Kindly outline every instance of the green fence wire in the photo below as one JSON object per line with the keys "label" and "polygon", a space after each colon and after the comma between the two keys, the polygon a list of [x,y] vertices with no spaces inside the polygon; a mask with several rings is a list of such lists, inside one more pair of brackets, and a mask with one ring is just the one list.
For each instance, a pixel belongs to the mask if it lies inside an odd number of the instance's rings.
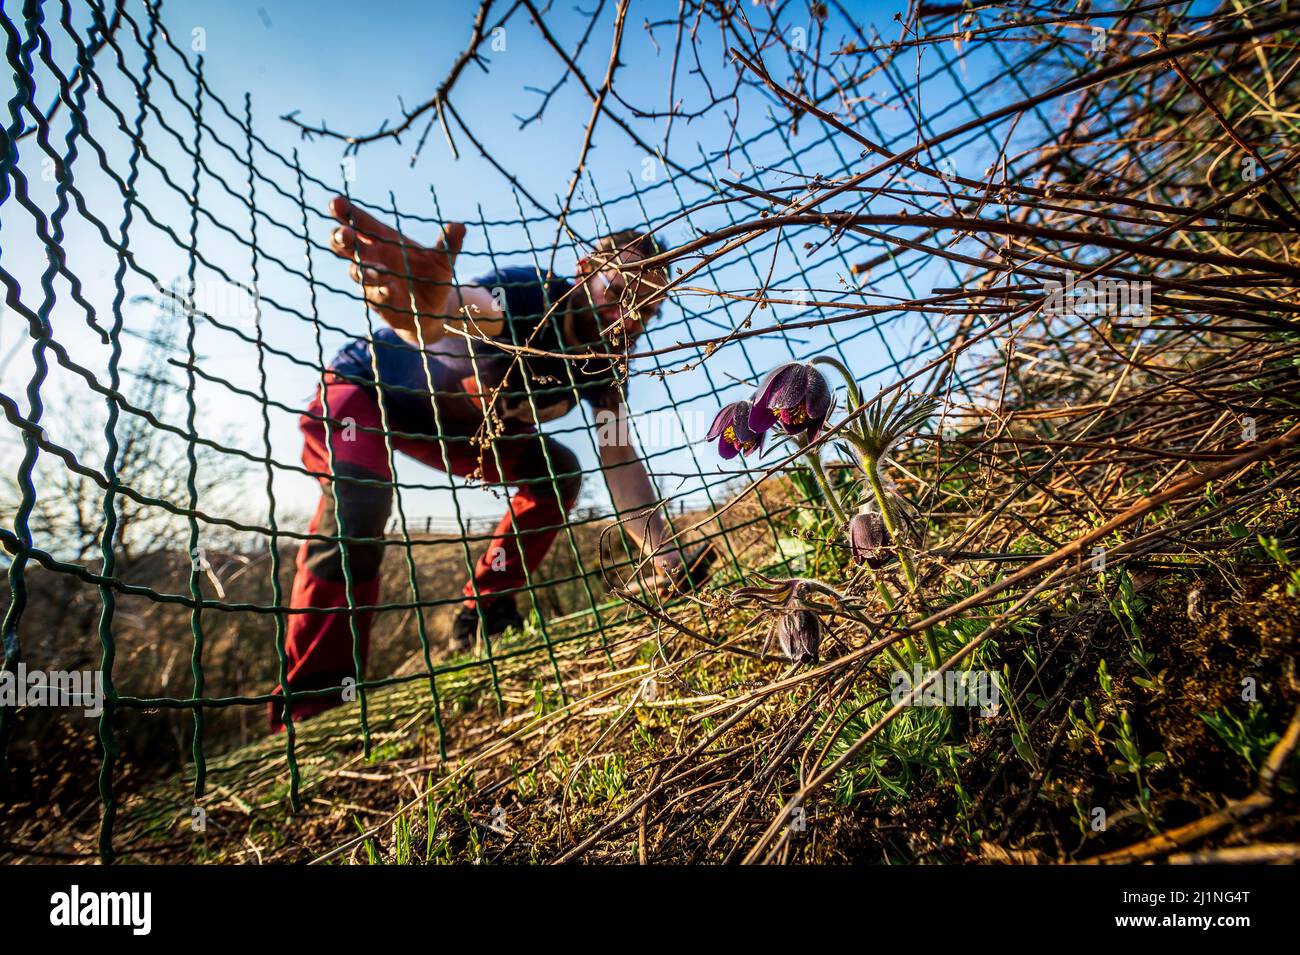
{"label": "green fence wire", "polygon": [[[555,255],[579,255],[596,237],[626,225],[683,236],[736,223],[767,206],[757,194],[814,175],[833,177],[860,169],[859,148],[831,127],[792,128],[770,108],[758,129],[734,142],[683,146],[675,157],[681,171],[647,178],[631,174],[614,195],[587,170],[557,248],[554,213],[513,189],[502,219],[431,191],[427,196],[357,195],[345,168],[317,174],[259,134],[251,96],[229,98],[206,81],[203,58],[172,40],[158,0],[110,5],[92,0],[88,26],[75,23],[73,2],[4,3],[5,57],[15,78],[0,149],[0,269],[8,315],[26,323],[25,387],[0,399],[11,437],[22,441],[14,475],[17,505],[0,537],[9,558],[4,668],[16,672],[35,619],[33,600],[53,600],[50,585],[34,589],[34,574],[98,594],[96,633],[106,698],[98,720],[101,857],[113,858],[121,716],[128,711],[186,711],[193,792],[204,794],[210,713],[233,709],[259,714],[275,699],[268,684],[217,697],[208,693],[212,633],[229,626],[252,639],[282,685],[287,677],[286,632],[291,614],[337,612],[337,608],[289,607],[285,548],[316,541],[399,549],[401,571],[386,574],[380,603],[357,602],[348,546],[340,546],[356,673],[355,731],[369,751],[371,694],[398,683],[425,681],[441,745],[445,726],[438,678],[470,667],[487,671],[500,703],[500,661],[531,652],[565,692],[557,649],[574,641],[602,641],[631,614],[607,592],[605,580],[637,566],[637,547],[624,536],[601,560],[591,538],[618,517],[600,494],[574,511],[553,548],[567,559],[532,568],[520,593],[536,624],[530,642],[505,648],[488,643],[479,659],[442,660],[430,614],[463,600],[452,580],[430,580],[420,563],[429,548],[454,549],[467,574],[491,535],[473,483],[452,477],[448,446],[466,436],[438,434],[448,476],[439,483],[404,475],[393,439],[421,439],[394,427],[387,403],[406,389],[379,388],[380,427],[356,427],[382,436],[393,477],[382,482],[337,472],[328,435],[345,423],[323,406],[330,470],[313,473],[278,436],[304,413],[285,385],[301,393],[324,381],[333,346],[381,327],[325,246],[327,198],[340,193],[404,230],[429,230],[452,218],[470,226],[458,272],[522,264],[548,270]],[[902,301],[923,293],[933,260],[922,251],[889,241],[906,227],[846,231],[827,243],[825,229],[809,224],[768,233],[735,256],[710,262],[697,278],[722,290],[766,288],[771,298],[808,300],[779,316],[733,296],[678,296],[638,344],[648,355],[627,369],[636,430],[649,421],[671,421],[682,437],[670,442],[638,436],[674,533],[725,506],[748,472],[722,469],[702,433],[719,406],[742,397],[777,362],[830,353],[853,369],[868,392],[943,352],[943,329],[901,312],[840,313],[835,305],[862,301],[861,288],[839,280],[867,261],[871,286]],[[1004,61],[965,81],[943,51],[916,81],[891,60],[879,63],[892,88],[878,110],[861,108],[863,126],[888,149],[907,147],[916,128],[887,116],[910,109],[909,83],[943,91],[925,122],[951,125],[973,116],[1026,66]],[[189,692],[120,683],[124,600],[134,615],[165,606],[188,618]],[[350,486],[381,486],[393,494],[394,514],[383,537],[305,533],[285,489],[291,481],[322,481],[328,495]],[[760,484],[753,515],[701,531],[723,553],[717,580],[737,579],[757,547],[775,561],[781,552],[788,503]],[[33,523],[43,499],[42,462],[97,489],[94,556],[69,557],[56,529]],[[123,559],[122,521],[128,512],[183,522],[184,587],[167,588]],[[419,673],[363,673],[357,612],[413,618]],[[209,540],[235,540],[264,567],[266,589],[242,601],[218,591],[210,575]],[[183,451],[179,484],[163,494],[121,475],[141,472],[122,439],[128,428],[156,432],[159,447]],[[104,407],[102,447],[93,450],[61,441],[48,401],[55,392],[91,395]],[[553,439],[580,447],[589,489],[604,484],[590,408],[580,402],[575,412],[544,429]],[[222,506],[205,481],[216,461],[266,497],[251,509]],[[197,300],[195,290],[207,280],[256,291],[243,321]],[[180,395],[184,406],[178,423],[143,399],[133,355]],[[173,348],[142,332],[131,290],[143,287],[175,326]],[[205,424],[211,402],[252,407],[242,443]],[[934,149],[931,163],[1003,146],[983,129]],[[81,279],[91,248],[117,261],[111,279],[90,289]],[[299,801],[297,729],[288,717],[283,752],[293,804]],[[0,753],[7,753],[17,724],[15,708],[0,708]],[[710,342],[758,320],[773,321],[762,336],[738,336],[715,350]],[[285,692],[284,701],[340,694],[338,687]],[[440,501],[440,514],[420,514],[411,496]],[[40,168],[53,169],[50,189],[33,180]],[[947,278],[961,282],[956,262],[947,260]],[[564,477],[547,461],[552,487]],[[849,192],[845,209],[867,201]]]}

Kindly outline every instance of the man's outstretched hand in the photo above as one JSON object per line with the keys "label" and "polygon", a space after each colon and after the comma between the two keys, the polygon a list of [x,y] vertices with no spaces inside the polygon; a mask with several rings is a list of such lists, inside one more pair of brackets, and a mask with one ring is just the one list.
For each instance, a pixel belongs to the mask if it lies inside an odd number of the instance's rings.
{"label": "man's outstretched hand", "polygon": [[[330,214],[342,224],[331,233],[330,246],[335,254],[349,261],[351,278],[362,286],[365,299],[384,320],[410,341],[422,340],[427,344],[443,337],[443,321],[450,313],[455,258],[460,250],[465,233],[463,223],[449,223],[432,248],[422,246],[357,207],[341,196],[336,196],[329,203]],[[417,312],[420,319],[418,332],[415,319]]]}

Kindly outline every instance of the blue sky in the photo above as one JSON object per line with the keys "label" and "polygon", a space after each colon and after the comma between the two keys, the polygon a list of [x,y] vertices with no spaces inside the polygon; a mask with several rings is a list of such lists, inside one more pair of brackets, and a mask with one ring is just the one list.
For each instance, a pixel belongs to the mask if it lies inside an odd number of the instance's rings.
{"label": "blue sky", "polygon": [[[409,160],[423,122],[400,143],[385,141],[363,148],[344,171],[338,141],[305,141],[278,116],[297,109],[299,118],[350,132],[368,131],[428,97],[468,41],[475,4],[252,2],[226,3],[168,0],[161,19],[182,52],[201,44],[206,82],[239,117],[250,92],[256,135],[284,158],[297,149],[307,176],[308,234],[323,244],[329,225],[316,212],[343,185],[364,201],[387,206],[390,194],[404,216],[461,218],[471,225],[458,273],[466,280],[490,264],[547,264],[555,224],[515,193],[461,134],[456,160],[436,127],[413,168]],[[199,147],[206,166],[200,173],[199,282],[248,281],[252,264],[248,240],[257,228],[267,396],[271,399],[271,457],[297,463],[296,415],[313,389],[317,355],[298,206],[295,174],[284,159],[254,147],[256,222],[250,221],[244,133],[209,99],[202,114],[221,142],[205,131]],[[796,134],[772,125],[768,99],[745,92],[738,124],[743,139],[763,133],[748,145],[723,154],[728,128],[721,113],[675,127],[669,155],[696,175],[676,178],[605,120],[598,129],[571,225],[585,239],[604,230],[599,198],[610,227],[655,223],[711,198],[709,180],[740,177],[766,188],[799,183],[799,172],[833,174],[860,167],[857,146],[806,119]],[[680,370],[702,356],[693,350],[636,363],[630,397],[652,437],[647,452],[663,493],[697,502],[728,473],[697,439],[720,404],[746,396],[756,377],[781,360],[827,351],[845,359],[873,390],[889,362],[934,347],[931,330],[909,317],[879,332],[867,320],[756,339],[721,349],[702,366]],[[549,88],[562,76],[563,64],[526,21],[516,17],[484,52],[488,72],[471,63],[453,92],[451,102],[491,153],[545,206],[556,209],[576,162],[591,103],[575,81],[562,86],[541,121],[521,131],[514,114],[531,114],[540,100],[528,87]],[[752,291],[772,269],[775,287],[821,299],[920,294],[956,280],[953,273],[883,271],[856,286],[847,266],[880,250],[851,243],[805,251],[825,233],[788,233],[757,244],[754,258],[735,257],[691,284],[728,291]],[[202,322],[197,330],[199,433],[258,455],[264,455],[260,404],[239,392],[261,390],[256,348],[244,337]],[[141,202],[184,241],[189,234],[191,158],[172,136],[193,141],[194,80],[175,53],[164,49],[159,58],[181,95],[156,85],[153,101],[173,131],[149,114],[144,139],[161,170],[143,162],[138,191]],[[629,14],[617,89],[647,110],[667,107],[670,30],[658,31],[659,53],[644,28],[645,19],[676,11],[676,4],[640,3]],[[751,316],[758,325],[816,313],[793,305],[765,310],[695,294],[671,305],[643,343],[655,348],[721,334]],[[65,251],[102,323],[110,323],[117,255],[75,211],[66,219]],[[367,315],[346,293],[350,286],[343,264],[315,249],[313,263],[326,357],[350,336],[367,333]],[[45,258],[30,216],[11,200],[0,208],[0,243],[6,269],[22,283],[24,304],[37,309]],[[487,491],[465,488],[420,466],[398,463],[409,515],[450,514],[452,486],[466,513],[497,513],[501,504]],[[102,381],[108,357],[60,278],[51,315],[56,338]],[[188,267],[188,248],[137,214],[128,242],[140,263],[164,280],[181,278]],[[72,181],[112,233],[122,221],[123,196],[82,143]],[[0,317],[0,391],[19,397],[31,374],[26,325],[12,310]],[[756,213],[757,207],[705,206],[659,232],[669,244]],[[125,177],[130,145],[92,92],[87,121],[117,174]],[[44,154],[31,137],[20,142],[20,166],[46,215],[56,207],[56,183],[42,181]],[[923,94],[943,126],[970,115],[952,96],[952,79],[969,65],[928,78]],[[304,516],[316,497],[312,479],[279,467],[274,476],[282,511]],[[133,121],[139,96],[106,53],[96,63],[106,97]],[[611,1],[578,62],[595,83],[605,72],[613,20]],[[908,132],[907,114],[896,106],[871,110],[861,128],[882,141]],[[591,466],[593,448],[581,408],[551,427]],[[546,22],[572,54],[586,21],[568,5],[555,5]],[[849,7],[892,39],[900,3],[857,3]],[[56,367],[43,393],[53,408],[62,393],[91,395],[84,381]],[[256,464],[236,491],[256,519],[265,473]],[[57,63],[70,72],[75,51],[57,22],[49,23]],[[956,155],[973,169],[997,144],[974,137]],[[123,314],[128,329],[144,330],[153,316],[148,306],[128,305]],[[140,44],[126,31],[121,40],[132,75],[141,76]],[[707,35],[701,47],[714,77],[724,77],[717,40]],[[37,69],[37,105],[46,107],[55,91],[48,70]],[[641,121],[634,128],[655,146],[663,142],[663,121]],[[677,87],[688,108],[704,90],[685,74]],[[20,446],[6,427],[0,457],[10,469]],[[863,90],[880,102],[896,94],[883,77]],[[54,120],[52,146],[62,153],[67,110]],[[151,290],[146,277],[128,272],[127,296]],[[556,252],[557,271],[571,270],[575,251],[566,245]],[[250,334],[256,329],[235,307],[227,323]],[[980,99],[991,107],[1014,90],[986,89]],[[411,222],[416,239],[432,239],[433,222]],[[124,365],[136,367],[144,358],[130,339]],[[51,415],[45,422],[56,442],[63,422]],[[603,489],[588,481],[594,503],[604,501]],[[146,27],[145,10],[136,3],[131,13]],[[933,59],[922,65],[927,77],[942,64]],[[183,401],[170,418],[183,427]]]}

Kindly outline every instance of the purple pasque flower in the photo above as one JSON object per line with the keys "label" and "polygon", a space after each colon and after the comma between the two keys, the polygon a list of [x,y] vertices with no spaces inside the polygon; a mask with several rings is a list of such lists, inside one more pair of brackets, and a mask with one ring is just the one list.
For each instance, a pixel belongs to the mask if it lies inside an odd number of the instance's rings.
{"label": "purple pasque flower", "polygon": [[706,437],[710,441],[717,440],[719,453],[725,459],[733,458],[739,454],[746,454],[756,449],[761,449],[765,436],[760,432],[753,431],[749,424],[751,412],[751,403],[745,399],[729,404],[721,409],[715,418]]}
{"label": "purple pasque flower", "polygon": [[831,410],[833,393],[825,377],[812,364],[793,362],[782,365],[770,372],[760,385],[754,397],[748,419],[748,427],[753,432],[762,434],[778,422],[786,433],[793,435],[804,435],[809,441],[816,437]]}
{"label": "purple pasque flower", "polygon": [[870,510],[856,515],[849,521],[847,530],[851,555],[855,561],[876,569],[883,565],[889,556],[890,535],[881,515]]}

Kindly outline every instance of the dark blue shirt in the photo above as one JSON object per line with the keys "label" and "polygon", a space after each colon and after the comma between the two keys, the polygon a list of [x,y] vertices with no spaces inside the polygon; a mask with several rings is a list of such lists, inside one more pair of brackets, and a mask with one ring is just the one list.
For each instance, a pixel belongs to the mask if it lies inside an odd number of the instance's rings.
{"label": "dark blue shirt", "polygon": [[[615,408],[622,395],[610,361],[569,361],[549,357],[521,356],[452,333],[424,350],[405,342],[393,329],[383,326],[369,339],[359,338],[346,345],[331,362],[332,370],[372,390],[379,383],[393,428],[416,433],[468,433],[481,426],[488,402],[504,422],[525,427],[562,416],[575,406],[580,396],[597,408]],[[578,305],[571,282],[556,278],[544,283],[542,274],[533,267],[509,267],[483,275],[470,283],[488,289],[505,302],[506,324],[497,341],[528,346],[549,353],[575,350],[564,345],[560,330],[565,311]],[[431,389],[438,402],[436,414],[430,399]]]}

